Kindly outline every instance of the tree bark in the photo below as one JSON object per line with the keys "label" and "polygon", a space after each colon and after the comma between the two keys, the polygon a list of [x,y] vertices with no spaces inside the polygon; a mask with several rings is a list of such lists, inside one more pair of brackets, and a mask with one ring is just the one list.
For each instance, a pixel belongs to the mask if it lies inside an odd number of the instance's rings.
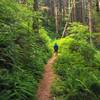
{"label": "tree bark", "polygon": [[100,1],[98,0],[96,0],[96,9],[98,13],[100,10]]}
{"label": "tree bark", "polygon": [[[39,33],[39,21],[38,17],[33,17],[33,22],[32,27],[35,33]],[[32,10],[37,12],[39,8],[38,5],[38,0],[34,0],[33,8],[34,9]]]}
{"label": "tree bark", "polygon": [[38,6],[38,0],[34,0],[34,4],[33,7],[34,11],[37,11],[39,7]]}
{"label": "tree bark", "polygon": [[92,0],[88,0],[88,15],[89,23],[88,21],[89,26],[90,38],[90,42],[91,46],[93,46],[92,39],[92,33],[91,35],[92,31]]}
{"label": "tree bark", "polygon": [[56,2],[56,0],[54,0],[54,8],[55,16],[55,20],[56,32],[58,35],[58,15],[57,17],[58,14]]}
{"label": "tree bark", "polygon": [[89,27],[90,34],[92,31],[92,1],[90,0],[88,0],[88,17],[89,23],[88,21]]}

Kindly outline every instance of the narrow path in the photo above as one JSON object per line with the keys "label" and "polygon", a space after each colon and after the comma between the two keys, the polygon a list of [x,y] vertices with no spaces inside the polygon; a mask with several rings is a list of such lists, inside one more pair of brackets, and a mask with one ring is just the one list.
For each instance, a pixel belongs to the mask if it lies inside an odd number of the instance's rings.
{"label": "narrow path", "polygon": [[51,96],[50,89],[52,84],[53,78],[54,80],[54,75],[53,71],[52,66],[54,63],[57,57],[58,56],[54,56],[53,54],[52,58],[50,58],[48,62],[45,66],[45,71],[43,77],[43,78],[40,83],[37,93],[37,100],[51,100]]}

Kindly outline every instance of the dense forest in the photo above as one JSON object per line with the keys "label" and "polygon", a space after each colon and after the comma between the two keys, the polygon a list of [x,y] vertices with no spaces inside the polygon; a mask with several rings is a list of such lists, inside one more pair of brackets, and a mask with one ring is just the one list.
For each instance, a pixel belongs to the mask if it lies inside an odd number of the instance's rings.
{"label": "dense forest", "polygon": [[[0,100],[100,100],[100,0],[0,0]],[[42,95],[40,95],[41,99],[37,99],[37,93],[39,86],[40,81],[44,78],[45,66],[50,58],[52,59],[52,55],[57,57],[54,64],[50,62],[47,66],[53,65],[52,68],[54,72],[54,79],[51,86],[49,90],[51,95],[51,97],[47,99],[42,99]],[[54,55],[53,47],[55,43],[59,46],[58,54]],[[44,82],[45,87],[50,84]],[[47,78],[49,79],[49,75]]]}

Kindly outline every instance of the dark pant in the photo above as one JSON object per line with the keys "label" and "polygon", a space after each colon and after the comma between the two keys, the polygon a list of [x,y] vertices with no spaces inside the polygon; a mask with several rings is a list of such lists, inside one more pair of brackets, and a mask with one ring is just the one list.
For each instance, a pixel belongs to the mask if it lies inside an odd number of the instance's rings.
{"label": "dark pant", "polygon": [[58,53],[58,49],[54,49],[54,52],[57,53]]}

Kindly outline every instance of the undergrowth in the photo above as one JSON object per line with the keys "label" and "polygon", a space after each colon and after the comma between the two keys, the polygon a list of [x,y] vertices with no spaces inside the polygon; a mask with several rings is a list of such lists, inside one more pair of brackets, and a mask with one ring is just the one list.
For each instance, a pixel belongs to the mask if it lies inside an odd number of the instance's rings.
{"label": "undergrowth", "polygon": [[68,33],[69,31],[70,35],[60,40],[56,40],[55,42],[57,42],[60,48],[58,58],[54,66],[55,72],[57,74],[57,78],[54,82],[52,88],[52,92],[53,98],[54,96],[56,100],[99,100],[100,98],[100,76],[99,78],[100,72],[100,61],[99,59],[100,55],[98,55],[100,52],[96,48],[91,46],[88,40],[89,36],[88,34],[89,34],[86,27],[82,25],[74,23],[68,29]]}
{"label": "undergrowth", "polygon": [[32,20],[33,16],[35,16],[33,12],[26,7],[22,5],[17,3],[16,0],[1,0],[0,3],[0,100],[36,100],[36,93],[39,80],[42,78],[42,74],[44,70],[44,65],[47,61],[47,60],[50,55],[50,50],[48,49],[48,45],[49,39],[46,35],[46,30],[45,33],[42,29],[41,33],[35,33],[32,27],[33,22],[35,22],[35,19]]}

